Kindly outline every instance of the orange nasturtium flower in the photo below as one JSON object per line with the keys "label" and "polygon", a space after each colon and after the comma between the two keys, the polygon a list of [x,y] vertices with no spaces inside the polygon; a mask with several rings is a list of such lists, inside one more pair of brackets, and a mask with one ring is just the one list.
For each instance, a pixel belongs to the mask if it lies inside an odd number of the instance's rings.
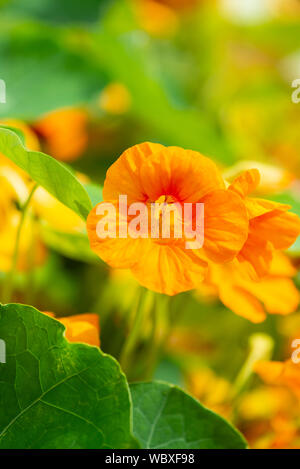
{"label": "orange nasturtium flower", "polygon": [[[205,277],[208,260],[217,263],[224,263],[233,259],[241,250],[248,236],[248,218],[244,202],[240,196],[233,191],[226,190],[224,182],[215,164],[208,158],[196,152],[175,147],[165,147],[159,144],[144,143],[128,149],[110,168],[107,173],[103,191],[104,204],[109,202],[115,206],[117,214],[108,224],[109,236],[100,238],[97,233],[97,225],[102,216],[98,215],[101,204],[97,204],[88,217],[87,226],[91,247],[104,261],[114,268],[128,268],[142,285],[152,290],[170,295],[193,289]],[[204,204],[204,222],[205,230],[203,247],[198,249],[186,249],[186,239],[176,237],[174,230],[169,238],[162,237],[161,231],[156,239],[149,232],[147,237],[119,237],[119,228],[125,226],[130,228],[131,216],[120,216],[118,201],[121,195],[126,195],[128,205],[137,202],[144,203],[150,212],[151,203],[164,203],[168,206],[177,203],[181,208],[184,203],[194,204],[199,202]]]}

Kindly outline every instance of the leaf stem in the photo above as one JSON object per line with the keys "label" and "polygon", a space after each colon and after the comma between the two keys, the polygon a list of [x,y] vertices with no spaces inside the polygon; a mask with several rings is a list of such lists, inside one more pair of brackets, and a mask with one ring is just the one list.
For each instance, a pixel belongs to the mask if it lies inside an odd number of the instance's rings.
{"label": "leaf stem", "polygon": [[145,379],[151,380],[155,371],[159,357],[167,335],[166,319],[168,318],[168,298],[156,293],[154,305],[152,309],[152,327],[151,332],[148,343],[147,352],[146,362]]}
{"label": "leaf stem", "polygon": [[145,306],[147,306],[147,298],[149,293],[153,293],[143,289],[139,293],[136,304],[134,315],[133,326],[131,331],[121,353],[120,358],[120,363],[122,368],[125,373],[127,373],[130,366],[131,358],[138,342],[141,336],[141,328],[144,322],[145,316]]}

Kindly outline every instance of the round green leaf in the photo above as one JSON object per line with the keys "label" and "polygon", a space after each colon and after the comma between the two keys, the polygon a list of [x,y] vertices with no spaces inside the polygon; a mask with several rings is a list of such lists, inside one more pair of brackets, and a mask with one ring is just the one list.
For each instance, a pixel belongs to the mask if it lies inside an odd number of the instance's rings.
{"label": "round green leaf", "polygon": [[15,304],[0,306],[0,338],[6,342],[6,363],[0,365],[0,449],[55,448],[124,448],[133,447],[134,441],[131,435],[130,422],[130,397],[127,382],[117,362],[111,357],[103,354],[98,348],[82,344],[70,344],[64,337],[64,326],[59,322],[39,312],[32,307]]}
{"label": "round green leaf", "polygon": [[134,435],[145,449],[243,449],[247,447],[247,443],[236,429],[229,423],[221,417],[203,406],[197,401],[177,387],[161,382],[131,384],[130,388],[133,402],[133,415]]}

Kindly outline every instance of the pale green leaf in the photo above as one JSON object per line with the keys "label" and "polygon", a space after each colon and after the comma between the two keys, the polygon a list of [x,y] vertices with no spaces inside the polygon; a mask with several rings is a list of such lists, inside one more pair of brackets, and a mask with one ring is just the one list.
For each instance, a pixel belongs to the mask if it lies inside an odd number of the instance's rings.
{"label": "pale green leaf", "polygon": [[145,449],[241,449],[246,448],[247,444],[237,430],[221,417],[204,407],[197,401],[177,387],[161,382],[131,384],[130,388],[133,402],[133,413],[134,435]]}

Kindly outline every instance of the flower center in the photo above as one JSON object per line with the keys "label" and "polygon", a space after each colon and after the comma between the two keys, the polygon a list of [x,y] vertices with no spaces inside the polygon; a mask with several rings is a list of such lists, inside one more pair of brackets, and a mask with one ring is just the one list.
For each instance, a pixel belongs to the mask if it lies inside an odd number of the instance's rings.
{"label": "flower center", "polygon": [[170,195],[162,195],[154,202],[159,204],[163,203],[172,204],[176,202],[176,198],[174,196]]}

